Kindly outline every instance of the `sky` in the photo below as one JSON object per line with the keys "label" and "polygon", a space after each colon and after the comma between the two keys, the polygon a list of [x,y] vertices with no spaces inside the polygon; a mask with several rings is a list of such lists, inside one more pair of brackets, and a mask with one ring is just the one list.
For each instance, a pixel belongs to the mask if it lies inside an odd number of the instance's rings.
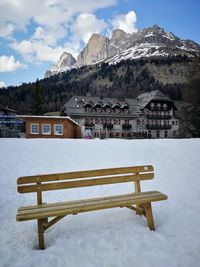
{"label": "sky", "polygon": [[156,24],[168,31],[173,33],[182,39],[190,39],[200,44],[200,0],[0,0],[0,88],[12,85],[19,85],[25,82],[31,82],[43,78],[47,69],[57,62],[61,54],[65,51],[70,52],[75,58],[87,43],[92,33],[100,33],[109,36],[113,29],[118,28],[130,33],[136,32],[140,29],[146,28]]}

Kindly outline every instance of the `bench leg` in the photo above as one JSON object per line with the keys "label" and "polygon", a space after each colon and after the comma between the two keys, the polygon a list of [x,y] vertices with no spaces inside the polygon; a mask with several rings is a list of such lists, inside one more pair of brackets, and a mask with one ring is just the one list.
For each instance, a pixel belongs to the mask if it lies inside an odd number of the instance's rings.
{"label": "bench leg", "polygon": [[44,233],[43,224],[45,223],[46,219],[39,219],[38,222],[38,235],[39,245],[39,249],[43,250],[44,248],[45,250],[44,237]]}
{"label": "bench leg", "polygon": [[155,231],[155,227],[154,222],[152,210],[151,203],[144,203],[143,205],[143,209],[144,208],[147,220],[147,224],[150,230]]}

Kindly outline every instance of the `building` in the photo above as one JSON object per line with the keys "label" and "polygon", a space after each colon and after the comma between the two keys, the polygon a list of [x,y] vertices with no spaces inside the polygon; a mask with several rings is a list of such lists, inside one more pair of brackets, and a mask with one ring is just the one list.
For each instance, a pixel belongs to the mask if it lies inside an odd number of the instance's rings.
{"label": "building", "polygon": [[24,115],[20,115],[16,117],[23,119],[25,121],[25,125],[26,125],[25,129],[26,138],[81,138],[81,128],[78,124],[78,123],[74,121],[70,118],[69,117],[51,116],[44,116]]}
{"label": "building", "polygon": [[81,125],[83,133],[90,133],[93,137],[108,138],[165,138],[178,136],[179,132],[179,121],[176,115],[176,108],[175,103],[160,91],[156,90],[142,94],[136,99],[122,99],[97,97],[79,96],[73,96],[61,109],[61,116],[69,116],[74,120]]}
{"label": "building", "polygon": [[21,132],[24,130],[24,122],[18,118],[16,117],[17,113],[17,111],[9,108],[0,106],[0,137],[19,137]]}

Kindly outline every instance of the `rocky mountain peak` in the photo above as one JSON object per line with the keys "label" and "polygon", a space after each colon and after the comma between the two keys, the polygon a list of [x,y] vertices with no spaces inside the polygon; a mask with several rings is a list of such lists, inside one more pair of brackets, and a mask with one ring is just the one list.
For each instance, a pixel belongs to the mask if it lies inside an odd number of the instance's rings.
{"label": "rocky mountain peak", "polygon": [[117,39],[125,35],[126,35],[128,34],[124,31],[120,29],[116,29],[114,30],[113,30],[111,39]]}
{"label": "rocky mountain peak", "polygon": [[50,76],[58,73],[59,72],[67,71],[68,70],[72,68],[76,62],[76,59],[72,56],[73,55],[67,52],[63,52],[60,57],[57,64],[53,65],[50,71],[49,69],[45,74],[45,78],[49,77]]}
{"label": "rocky mountain peak", "polygon": [[102,38],[104,39],[106,37],[102,35],[97,33],[93,33],[90,38],[88,42],[89,43],[99,39],[103,39]]}
{"label": "rocky mountain peak", "polygon": [[164,29],[157,25],[153,25],[153,26],[139,31],[135,33],[130,34],[120,29],[116,29],[112,32],[111,39],[103,35],[95,33],[92,34],[87,44],[79,54],[76,61],[71,54],[64,52],[61,56],[58,63],[53,66],[51,70],[47,72],[47,76],[73,68],[78,68],[85,65],[90,65],[105,62],[112,64],[128,59],[136,59],[144,57],[161,57],[183,55],[189,57],[200,56],[200,45],[190,40],[182,40],[170,32],[165,31]]}
{"label": "rocky mountain peak", "polygon": [[108,38],[100,34],[93,33],[95,34],[92,34],[87,44],[84,49],[80,52],[77,58],[77,67],[79,67],[85,65],[89,65],[94,63],[105,58],[107,58],[106,48],[108,44],[109,40]]}
{"label": "rocky mountain peak", "polygon": [[127,33],[124,31],[120,29],[115,29],[112,33],[111,39],[110,40],[111,44],[116,45],[114,46],[119,46],[123,43],[127,41],[127,40],[131,38],[131,34]]}
{"label": "rocky mountain peak", "polygon": [[59,65],[61,67],[70,67],[75,64],[76,60],[72,55],[72,54],[67,52],[63,52],[60,57],[59,61],[57,65]]}

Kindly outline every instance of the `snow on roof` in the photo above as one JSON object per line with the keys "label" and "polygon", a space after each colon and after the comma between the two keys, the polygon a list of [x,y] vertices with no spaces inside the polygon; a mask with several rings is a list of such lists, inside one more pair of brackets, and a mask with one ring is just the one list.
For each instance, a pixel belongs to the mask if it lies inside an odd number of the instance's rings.
{"label": "snow on roof", "polygon": [[52,119],[67,119],[74,123],[75,124],[79,126],[80,126],[77,122],[72,119],[70,118],[72,117],[66,116],[50,116],[34,115],[16,115],[16,117],[22,118],[26,119],[24,118],[37,118]]}

